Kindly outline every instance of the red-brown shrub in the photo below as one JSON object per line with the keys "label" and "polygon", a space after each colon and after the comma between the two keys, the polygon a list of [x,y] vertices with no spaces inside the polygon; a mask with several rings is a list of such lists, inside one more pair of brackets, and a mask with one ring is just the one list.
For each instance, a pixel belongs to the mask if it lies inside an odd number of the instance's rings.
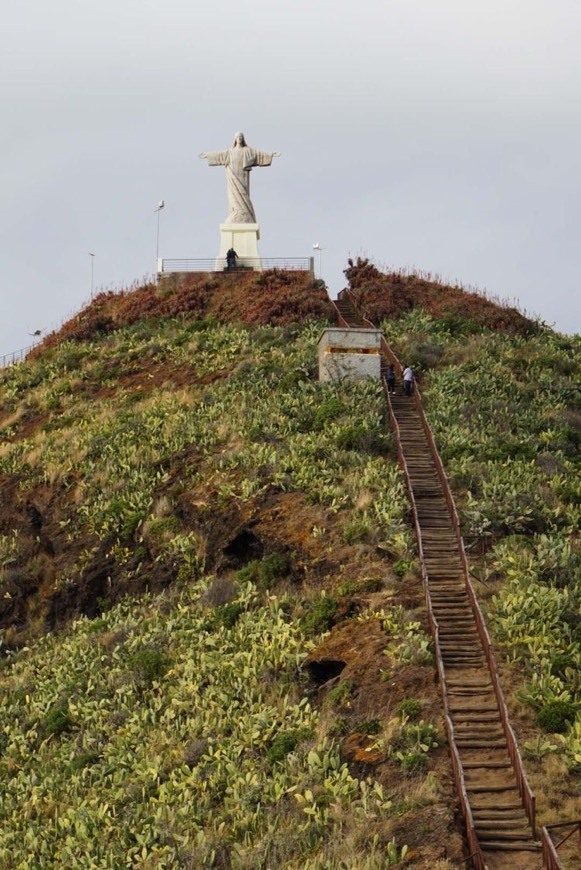
{"label": "red-brown shrub", "polygon": [[378,325],[382,320],[397,318],[414,308],[422,308],[435,317],[453,317],[468,321],[479,327],[515,334],[528,334],[537,330],[537,324],[512,307],[500,302],[494,302],[479,293],[469,292],[458,286],[448,285],[416,275],[406,275],[397,272],[383,273],[366,259],[358,258],[355,264],[349,259],[349,266],[344,272],[356,301],[369,319]]}
{"label": "red-brown shrub", "polygon": [[325,320],[332,316],[332,309],[324,285],[306,272],[271,270],[260,273],[252,272],[234,274],[198,273],[173,277],[165,284],[159,286],[149,283],[130,290],[100,292],[88,305],[35,348],[32,355],[36,355],[43,349],[64,340],[82,341],[130,325],[138,320],[180,316],[193,320],[207,318],[228,322],[238,322],[250,325],[282,325],[311,320]]}

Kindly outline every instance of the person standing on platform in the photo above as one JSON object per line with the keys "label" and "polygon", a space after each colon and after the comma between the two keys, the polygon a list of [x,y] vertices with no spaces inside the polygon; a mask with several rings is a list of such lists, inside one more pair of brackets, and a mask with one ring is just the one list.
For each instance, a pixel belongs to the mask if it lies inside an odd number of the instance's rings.
{"label": "person standing on platform", "polygon": [[226,252],[227,268],[228,271],[232,271],[236,269],[236,261],[238,257],[237,253],[232,247]]}

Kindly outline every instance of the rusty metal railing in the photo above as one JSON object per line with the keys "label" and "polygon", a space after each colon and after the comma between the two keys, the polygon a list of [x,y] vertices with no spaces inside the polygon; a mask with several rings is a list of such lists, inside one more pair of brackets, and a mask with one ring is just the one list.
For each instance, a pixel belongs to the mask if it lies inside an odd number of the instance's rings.
{"label": "rusty metal railing", "polygon": [[[572,822],[543,826],[541,837],[542,845],[543,867],[547,870],[566,870],[565,866],[561,861],[557,853],[559,848],[576,833],[579,833],[580,845],[579,853],[581,853],[581,820],[577,820]],[[565,829],[570,827],[571,830],[555,844],[552,838],[550,832],[559,829]]]}
{"label": "rusty metal railing", "polygon": [[159,276],[170,273],[197,272],[243,272],[247,270],[261,271],[276,269],[287,271],[306,271],[314,274],[314,257],[252,258],[241,256],[233,267],[229,269],[226,257],[198,259],[179,259],[159,258],[157,262],[157,272]]}

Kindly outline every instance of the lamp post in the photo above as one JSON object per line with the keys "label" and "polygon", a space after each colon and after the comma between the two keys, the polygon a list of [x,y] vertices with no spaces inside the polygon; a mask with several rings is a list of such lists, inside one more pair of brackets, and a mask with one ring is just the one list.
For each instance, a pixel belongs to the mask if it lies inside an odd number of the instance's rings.
{"label": "lamp post", "polygon": [[159,200],[158,207],[154,210],[157,215],[157,224],[156,247],[156,275],[161,271],[159,267],[159,245],[160,223],[160,212],[164,209],[165,205],[164,200]]}
{"label": "lamp post", "polygon": [[94,289],[94,262],[95,254],[90,252],[89,251],[89,255],[91,258],[91,298],[93,297]]}
{"label": "lamp post", "polygon": [[319,279],[322,279],[322,253],[323,249],[318,242],[316,242],[312,245],[313,249],[317,251],[319,255]]}

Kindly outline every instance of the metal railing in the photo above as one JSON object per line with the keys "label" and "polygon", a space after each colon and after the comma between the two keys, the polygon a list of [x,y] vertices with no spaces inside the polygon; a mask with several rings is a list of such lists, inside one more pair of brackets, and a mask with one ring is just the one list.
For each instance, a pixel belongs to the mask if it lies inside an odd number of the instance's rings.
{"label": "metal railing", "polygon": [[[543,826],[542,831],[542,845],[543,867],[549,870],[565,870],[565,866],[560,860],[556,851],[577,832],[580,838],[580,847],[581,845],[581,820],[577,820],[572,822]],[[559,829],[570,828],[572,829],[562,837],[558,843],[554,843],[550,832]]]}
{"label": "metal railing", "polygon": [[7,354],[0,356],[0,369],[11,366],[24,360],[27,355],[35,345],[29,345],[29,346]]}
{"label": "metal railing", "polygon": [[225,272],[230,273],[243,272],[247,270],[260,271],[278,269],[284,271],[302,271],[314,273],[314,257],[290,258],[248,258],[240,256],[236,267],[229,270],[226,258],[196,259],[159,259],[157,263],[157,271],[158,275],[176,272]]}

